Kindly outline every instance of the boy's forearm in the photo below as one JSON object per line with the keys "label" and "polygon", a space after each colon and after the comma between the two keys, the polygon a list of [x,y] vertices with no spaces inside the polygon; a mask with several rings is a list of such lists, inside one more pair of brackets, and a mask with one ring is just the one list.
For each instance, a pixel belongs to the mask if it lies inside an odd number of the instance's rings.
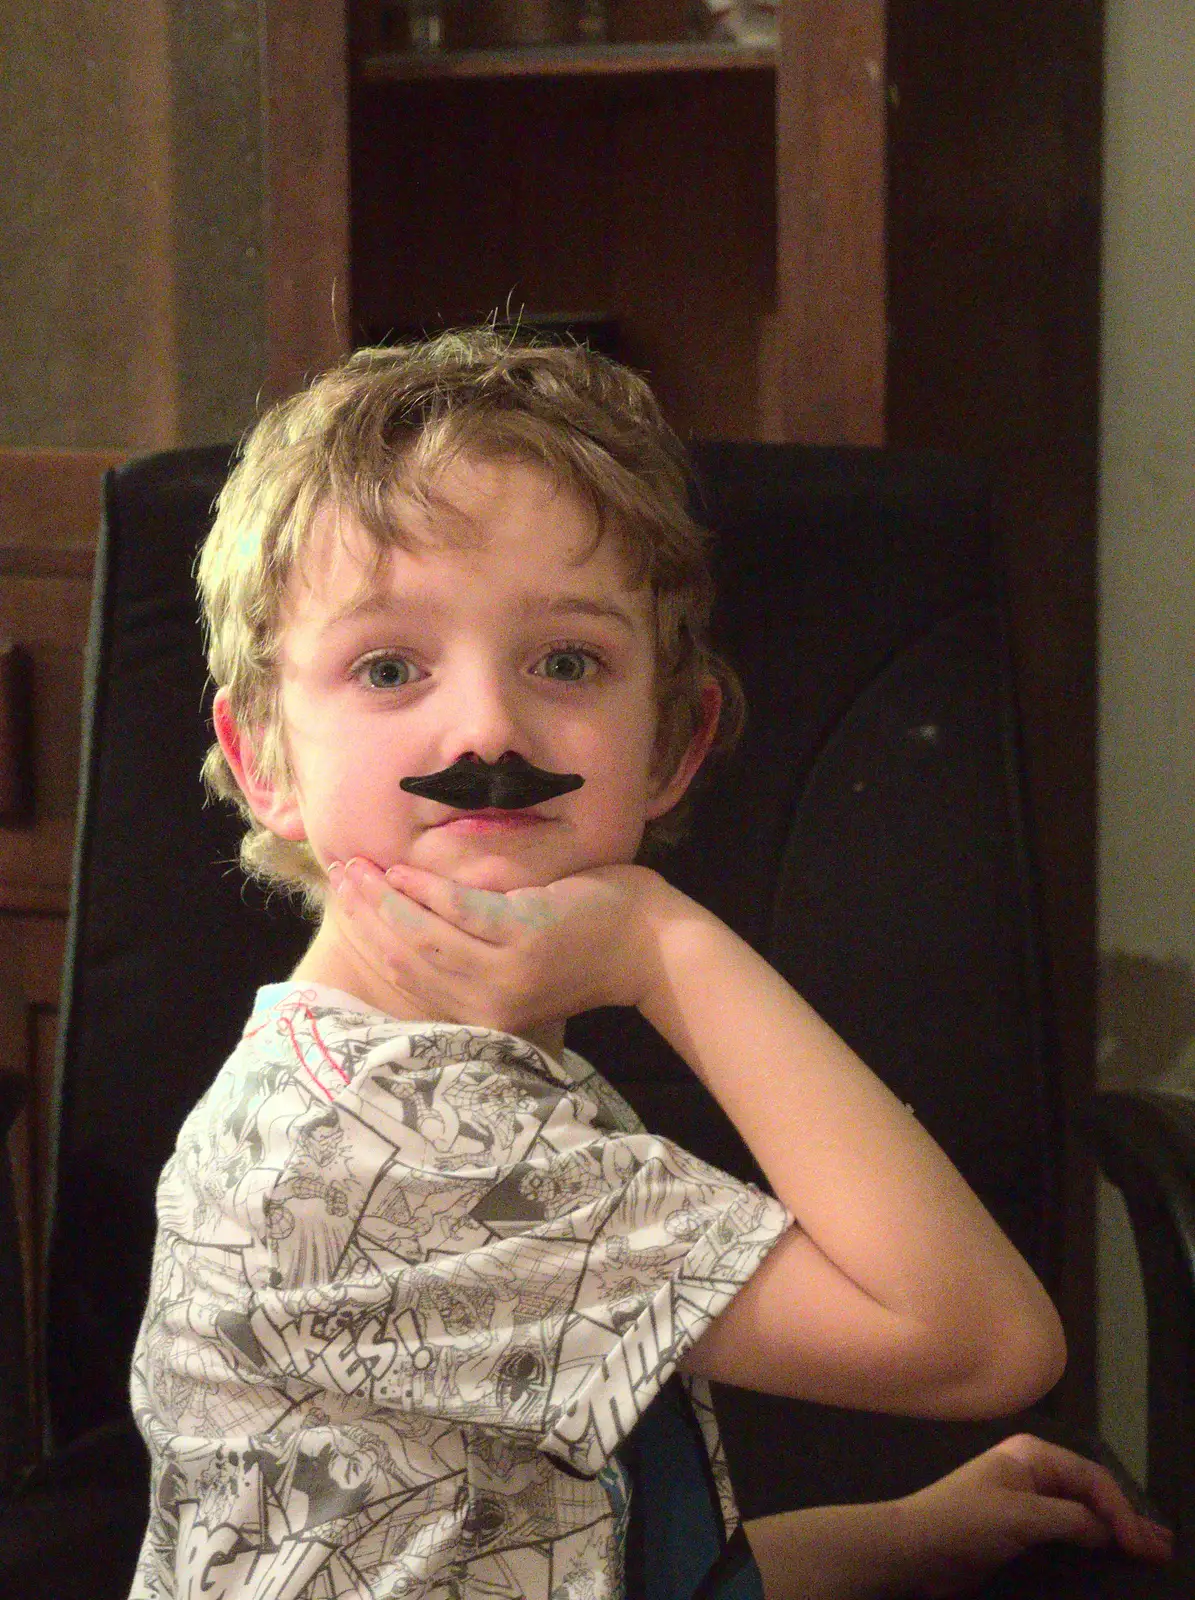
{"label": "boy's forearm", "polygon": [[[914,1390],[923,1377],[932,1390],[927,1408],[952,1414],[1016,1408],[1042,1387],[1057,1376],[1061,1337],[1056,1318],[1037,1281],[942,1152],[913,1116],[769,965],[713,916],[677,895],[657,922],[658,969],[641,1009],[715,1095],[744,1138],[776,1193],[808,1236],[806,1265],[832,1317],[835,1296],[840,1294],[843,1320],[865,1349],[868,1338],[906,1364]],[[879,1371],[875,1393],[859,1395],[857,1404],[906,1410],[901,1373],[890,1396]],[[984,1394],[985,1376],[967,1369],[990,1358],[996,1340],[1002,1345],[996,1392]]]}
{"label": "boy's forearm", "polygon": [[911,1557],[904,1547],[900,1523],[889,1502],[860,1505],[816,1507],[749,1521],[743,1526],[762,1576],[765,1600],[903,1600],[915,1592]]}

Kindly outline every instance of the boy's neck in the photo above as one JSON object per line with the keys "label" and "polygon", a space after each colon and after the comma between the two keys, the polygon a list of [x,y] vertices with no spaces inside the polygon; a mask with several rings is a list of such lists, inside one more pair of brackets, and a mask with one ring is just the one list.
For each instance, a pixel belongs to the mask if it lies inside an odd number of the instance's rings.
{"label": "boy's neck", "polygon": [[[298,981],[320,983],[350,995],[370,1008],[404,1021],[442,1021],[478,1026],[476,1017],[450,1014],[444,1007],[430,1003],[416,992],[396,984],[365,963],[337,926],[334,916],[326,914],[311,944],[292,973],[292,978]],[[565,1019],[559,1019],[524,1032],[520,1035],[554,1058],[558,1058],[563,1047]]]}

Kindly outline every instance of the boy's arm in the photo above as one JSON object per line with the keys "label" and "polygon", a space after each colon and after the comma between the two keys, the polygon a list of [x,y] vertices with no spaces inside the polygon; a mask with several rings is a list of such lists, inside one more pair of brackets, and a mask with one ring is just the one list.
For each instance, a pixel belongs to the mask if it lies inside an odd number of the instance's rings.
{"label": "boy's arm", "polygon": [[1066,1356],[1060,1323],[1042,1287],[947,1158],[907,1109],[765,961],[721,922],[667,888],[652,903],[658,966],[639,1008],[720,1101],[799,1227],[787,1234],[685,1359],[689,1369],[726,1382],[858,1407],[947,1416],[998,1413],[1028,1404],[1058,1379]]}
{"label": "boy's arm", "polygon": [[1061,1541],[1096,1548],[1113,1544],[1130,1556],[1153,1562],[1165,1562],[1173,1553],[1170,1533],[1135,1512],[1107,1470],[1080,1456],[1031,1436],[1021,1435],[1006,1440],[925,1489],[896,1501],[812,1508],[749,1521],[744,1528],[762,1574],[766,1600],[891,1600],[911,1596],[941,1597],[969,1592],[1011,1559],[1041,1544]]}
{"label": "boy's arm", "polygon": [[633,1004],[664,1035],[723,1105],[796,1222],[684,1359],[688,1369],[730,1383],[862,1408],[958,1417],[1015,1410],[1055,1383],[1066,1355],[1058,1317],[1035,1277],[938,1147],[907,1110],[772,968],[719,920],[645,868],[602,868],[543,887],[500,895],[471,890],[405,867],[381,874],[357,865],[337,881],[337,913],[393,980],[430,998],[442,1016],[527,1034],[592,1005]]}

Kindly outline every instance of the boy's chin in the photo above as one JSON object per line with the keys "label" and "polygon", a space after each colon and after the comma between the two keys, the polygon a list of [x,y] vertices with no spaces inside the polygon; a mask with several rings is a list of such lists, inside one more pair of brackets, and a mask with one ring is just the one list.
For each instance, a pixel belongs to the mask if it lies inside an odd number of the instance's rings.
{"label": "boy's chin", "polygon": [[570,867],[551,852],[527,852],[521,856],[517,851],[483,847],[474,841],[461,848],[454,847],[454,842],[426,833],[405,857],[409,864],[466,887],[491,892],[507,892],[522,888],[541,887],[570,871]]}
{"label": "boy's chin", "polygon": [[504,893],[519,889],[543,887],[566,873],[552,871],[541,867],[538,871],[529,864],[498,857],[463,860],[443,869],[444,876],[465,887],[491,892]]}
{"label": "boy's chin", "polygon": [[519,889],[542,888],[563,878],[620,860],[631,860],[630,853],[612,858],[600,851],[585,851],[572,839],[544,841],[538,847],[520,849],[473,841],[463,848],[442,848],[449,840],[435,841],[439,847],[431,850],[418,848],[428,840],[426,833],[408,858],[411,865],[421,867],[468,888],[504,894]]}

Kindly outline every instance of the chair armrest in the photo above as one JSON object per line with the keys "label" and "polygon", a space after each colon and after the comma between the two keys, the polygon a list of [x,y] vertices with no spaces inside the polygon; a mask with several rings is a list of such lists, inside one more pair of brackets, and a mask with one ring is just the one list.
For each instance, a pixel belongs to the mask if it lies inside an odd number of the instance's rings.
{"label": "chair armrest", "polygon": [[1189,1570],[1195,1571],[1195,1304],[1195,1099],[1174,1092],[1156,1091],[1110,1091],[1094,1095],[1085,1119],[1100,1165],[1110,1181],[1121,1190],[1133,1228],[1144,1281],[1148,1331],[1148,1487],[1151,1500],[1175,1529],[1177,1547]]}
{"label": "chair armrest", "polygon": [[0,1069],[0,1141],[6,1138],[25,1102],[28,1085],[25,1075],[10,1069]]}

